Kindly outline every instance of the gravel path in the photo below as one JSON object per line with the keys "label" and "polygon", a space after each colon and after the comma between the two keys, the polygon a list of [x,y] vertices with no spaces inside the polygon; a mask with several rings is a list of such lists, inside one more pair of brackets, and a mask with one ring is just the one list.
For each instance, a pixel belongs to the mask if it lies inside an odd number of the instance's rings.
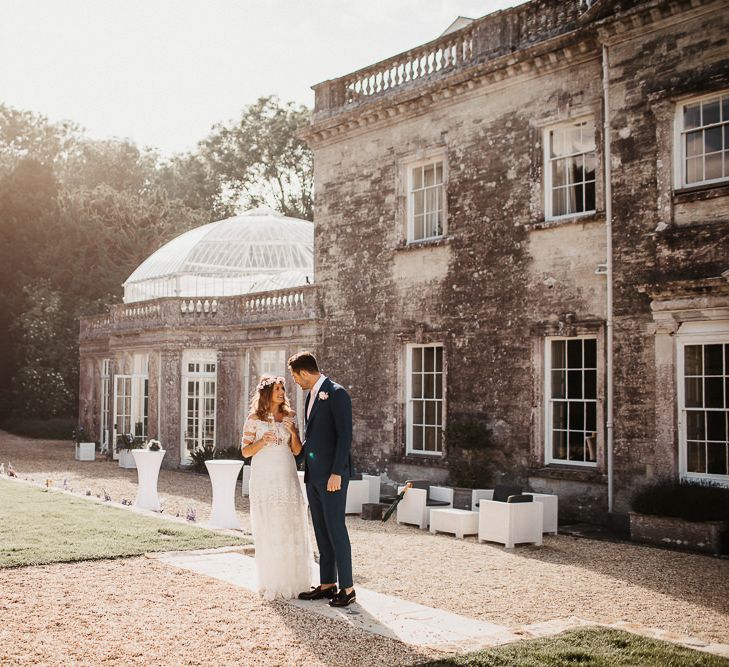
{"label": "gravel path", "polygon": [[[513,626],[573,616],[604,623],[627,622],[729,644],[729,561],[629,544],[617,544],[558,535],[546,536],[543,548],[521,546],[510,554],[497,545],[479,544],[472,538],[461,541],[444,535],[432,536],[414,528],[348,518],[353,547],[355,583],[381,592],[502,625]],[[114,660],[134,663],[134,651],[163,656],[171,661],[195,664],[213,644],[258,656],[253,664],[405,665],[424,658],[396,641],[371,638],[351,638],[357,648],[351,660],[334,647],[320,654],[311,637],[329,638],[344,631],[319,618],[298,619],[299,612],[284,605],[270,605],[219,582],[193,580],[189,574],[170,572],[158,565],[145,565],[143,573],[156,583],[136,589],[149,592],[137,599],[132,590],[125,590],[123,572],[138,561],[52,566],[3,572],[3,590],[10,579],[15,590],[33,590],[34,604],[17,601],[37,623],[51,627],[54,639],[41,646],[26,627],[29,616],[12,614],[10,623],[0,624],[0,659],[8,649],[7,634],[19,645],[50,663],[58,661],[57,646],[77,635],[67,628],[85,628],[80,650],[88,650],[91,663],[103,658],[102,649],[118,651]],[[119,469],[114,462],[74,462],[71,444],[23,439],[0,432],[0,463],[11,461],[21,476],[41,482],[48,477],[60,484],[65,476],[72,489],[100,494],[104,487],[116,501],[136,494],[136,471]],[[208,477],[163,469],[158,485],[167,513],[184,515],[186,508],[194,505],[202,522],[209,516],[211,495]],[[99,648],[91,632],[92,620],[102,612],[113,619]],[[172,638],[160,644],[143,628],[164,625]],[[236,505],[244,528],[250,527],[247,500],[239,497]],[[76,599],[72,609],[62,612],[59,628],[52,626],[59,612],[58,600]],[[107,591],[107,597],[96,595],[85,579]],[[74,609],[85,606],[90,613],[78,618]]]}

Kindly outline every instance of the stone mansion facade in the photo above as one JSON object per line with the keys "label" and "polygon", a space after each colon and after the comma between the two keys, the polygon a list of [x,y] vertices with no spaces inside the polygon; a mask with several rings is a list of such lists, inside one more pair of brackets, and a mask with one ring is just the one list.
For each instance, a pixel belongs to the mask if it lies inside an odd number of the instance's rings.
{"label": "stone mansion facade", "polygon": [[442,432],[449,422],[478,421],[488,428],[490,447],[501,454],[499,478],[560,495],[561,517],[604,522],[608,511],[624,514],[637,487],[664,476],[729,484],[729,14],[725,0],[533,0],[471,21],[461,20],[438,39],[351,74],[316,85],[314,115],[303,134],[314,152],[316,201],[313,249],[314,285],[299,285],[300,303],[281,290],[218,297],[216,316],[175,296],[114,307],[110,319],[91,318],[81,323],[82,418],[98,421],[103,401],[115,402],[109,384],[115,374],[135,377],[135,349],[148,350],[149,419],[174,449],[180,441],[190,349],[214,350],[217,387],[217,444],[236,441],[242,421],[246,378],[259,370],[265,350],[314,348],[326,373],[349,388],[353,401],[357,469],[385,474],[391,479],[424,478],[447,481],[449,449]]}

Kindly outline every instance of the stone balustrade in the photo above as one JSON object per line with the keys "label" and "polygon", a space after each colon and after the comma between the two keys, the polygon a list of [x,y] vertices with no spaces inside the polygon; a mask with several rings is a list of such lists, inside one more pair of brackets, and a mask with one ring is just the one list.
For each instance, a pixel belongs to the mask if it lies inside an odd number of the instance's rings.
{"label": "stone balustrade", "polygon": [[157,299],[153,301],[113,305],[108,314],[82,317],[80,321],[80,339],[97,338],[124,332],[174,327],[265,324],[271,322],[314,320],[316,316],[317,293],[314,285],[308,285],[295,288],[237,296],[214,298],[169,297]]}
{"label": "stone balustrade", "polygon": [[454,74],[499,61],[498,67],[513,65],[515,51],[543,43],[581,28],[580,17],[591,5],[584,0],[566,0],[560,3],[528,3],[486,15],[455,31],[443,35],[432,41],[347,75],[315,85],[315,106],[312,120],[314,124],[346,111],[383,99],[397,98],[400,91],[419,88],[432,82],[449,79]]}

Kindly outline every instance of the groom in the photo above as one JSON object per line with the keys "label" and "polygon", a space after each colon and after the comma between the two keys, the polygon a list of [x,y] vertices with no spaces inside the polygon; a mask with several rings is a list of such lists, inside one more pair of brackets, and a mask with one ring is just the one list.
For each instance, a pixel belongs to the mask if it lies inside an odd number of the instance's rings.
{"label": "groom", "polygon": [[[320,585],[299,595],[299,599],[312,600],[328,598],[331,607],[344,607],[357,600],[352,577],[351,548],[345,521],[346,494],[352,467],[350,452],[352,435],[352,415],[351,400],[345,389],[320,373],[316,359],[310,352],[300,352],[288,359],[288,366],[296,383],[304,390],[308,390],[305,406],[306,421],[303,454],[305,458],[305,481],[314,530],[320,557]],[[340,589],[337,593],[337,579]]]}

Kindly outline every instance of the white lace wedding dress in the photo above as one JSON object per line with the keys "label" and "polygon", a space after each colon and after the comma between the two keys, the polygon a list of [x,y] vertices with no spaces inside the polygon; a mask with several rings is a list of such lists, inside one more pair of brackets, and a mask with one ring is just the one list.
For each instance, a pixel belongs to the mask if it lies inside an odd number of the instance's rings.
{"label": "white lace wedding dress", "polygon": [[[268,445],[252,457],[249,496],[259,593],[267,600],[278,598],[291,599],[310,588],[312,555],[310,546],[306,506],[297,474],[295,460],[289,446],[291,435],[283,424],[276,422],[277,444]],[[261,438],[271,426],[267,421],[249,418],[244,427],[243,444],[249,444]]]}

